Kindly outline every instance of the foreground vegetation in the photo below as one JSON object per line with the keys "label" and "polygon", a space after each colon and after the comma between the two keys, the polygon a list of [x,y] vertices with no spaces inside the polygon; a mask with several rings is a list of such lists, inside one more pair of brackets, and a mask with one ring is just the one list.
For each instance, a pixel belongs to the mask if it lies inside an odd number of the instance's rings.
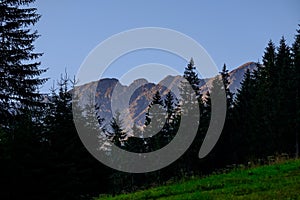
{"label": "foreground vegetation", "polygon": [[292,160],[265,166],[255,167],[247,169],[235,169],[229,173],[217,174],[202,178],[196,178],[178,183],[154,188],[129,194],[123,194],[115,197],[109,196],[101,196],[94,200],[124,200],[163,199],[170,199],[174,200],[193,199],[197,200],[202,199],[281,199],[300,199],[300,159],[296,160]]}

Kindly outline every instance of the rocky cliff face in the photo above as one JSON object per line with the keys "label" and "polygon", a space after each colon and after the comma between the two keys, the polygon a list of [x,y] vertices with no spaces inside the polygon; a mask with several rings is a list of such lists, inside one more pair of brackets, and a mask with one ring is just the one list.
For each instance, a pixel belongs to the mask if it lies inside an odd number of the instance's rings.
{"label": "rocky cliff face", "polygon": [[[162,95],[163,99],[168,91],[166,87],[172,88],[173,86],[178,86],[181,80],[180,76],[167,76],[158,84],[150,83],[144,79],[138,79],[136,80],[128,86],[120,84],[118,80],[108,78],[102,79],[97,82],[93,82],[79,87],[79,94],[85,97],[84,103],[94,99],[96,103],[100,106],[99,115],[106,120],[103,122],[108,125],[115,112],[122,111],[123,125],[126,127],[131,127],[134,122],[137,126],[141,126],[144,124],[145,114],[152,99],[154,93],[158,90]],[[243,79],[244,74],[247,69],[253,70],[257,68],[257,64],[253,62],[248,62],[231,71],[230,73],[230,88],[232,92],[236,93],[238,88],[240,88],[240,83]],[[212,81],[217,77],[213,77],[201,81],[199,87],[202,93],[204,93],[210,88]],[[88,91],[95,91],[95,97],[88,97]],[[179,93],[175,87],[174,94]]]}

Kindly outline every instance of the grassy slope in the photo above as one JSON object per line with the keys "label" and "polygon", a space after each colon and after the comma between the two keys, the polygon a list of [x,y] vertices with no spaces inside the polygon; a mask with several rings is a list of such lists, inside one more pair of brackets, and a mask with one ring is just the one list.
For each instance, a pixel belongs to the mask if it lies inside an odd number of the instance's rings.
{"label": "grassy slope", "polygon": [[157,187],[150,189],[129,194],[124,194],[114,197],[109,196],[96,198],[98,200],[133,200],[156,199],[170,199],[175,200],[193,199],[197,200],[202,199],[269,199],[300,199],[300,160],[291,160],[286,162],[268,166],[264,166],[248,169],[238,169],[226,174],[212,175],[208,177],[194,179],[170,185]]}

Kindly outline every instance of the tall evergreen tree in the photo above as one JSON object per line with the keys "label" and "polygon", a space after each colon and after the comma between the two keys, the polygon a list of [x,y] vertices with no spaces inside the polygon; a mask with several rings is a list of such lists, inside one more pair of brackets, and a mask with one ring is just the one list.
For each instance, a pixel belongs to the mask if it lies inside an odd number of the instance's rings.
{"label": "tall evergreen tree", "polygon": [[191,58],[189,63],[188,64],[185,68],[183,77],[187,80],[192,87],[195,92],[197,96],[200,95],[199,87],[200,83],[200,80],[196,71],[195,63],[194,62],[193,58]]}
{"label": "tall evergreen tree", "polygon": [[[263,59],[263,67],[259,66],[257,70],[254,73],[254,77],[255,81],[254,88],[256,95],[253,96],[253,105],[256,105],[253,108],[253,121],[252,121],[254,129],[253,133],[258,141],[256,151],[254,155],[259,155],[263,157],[273,154],[276,144],[276,140],[274,137],[277,130],[275,130],[273,125],[276,120],[276,105],[278,101],[279,96],[277,91],[278,87],[279,71],[276,65],[276,59],[277,55],[276,48],[275,44],[270,40],[267,45],[264,52]],[[261,145],[263,144],[269,144],[267,145]]]}
{"label": "tall evergreen tree", "polygon": [[292,62],[291,58],[290,47],[287,45],[284,37],[282,37],[280,41],[279,46],[277,52],[276,62],[275,63],[278,71],[277,90],[276,88],[278,98],[276,104],[274,105],[277,109],[277,112],[273,114],[275,114],[275,122],[273,126],[277,131],[277,146],[278,152],[291,153],[293,148],[291,144],[293,143],[294,139],[294,134],[291,134],[294,128],[291,124],[291,114],[295,108],[295,104],[294,102],[295,98],[288,98],[295,94],[295,91],[293,91],[293,82],[291,76],[289,75],[293,73],[292,68]]}
{"label": "tall evergreen tree", "polygon": [[230,90],[229,85],[230,87],[230,77],[226,64],[224,64],[222,70],[219,75],[215,77],[212,83],[211,91],[210,91],[212,96],[223,96],[225,91],[227,106],[226,117],[223,129],[220,138],[218,142],[218,146],[215,149],[216,155],[219,157],[215,159],[217,159],[219,164],[223,165],[230,162],[235,162],[237,158],[237,154],[236,149],[237,148],[234,143],[234,136],[232,131],[233,121],[232,111],[233,107],[233,94]]}
{"label": "tall evergreen tree", "polygon": [[132,136],[129,136],[127,140],[125,141],[126,149],[127,150],[131,152],[135,152],[140,153],[146,152],[145,147],[145,138],[143,138],[143,134],[141,129],[137,127],[135,123],[134,124],[132,128]]}
{"label": "tall evergreen tree", "polygon": [[58,88],[57,90],[54,86],[51,90],[51,95],[49,98],[49,111],[46,123],[49,127],[47,130],[49,137],[48,139],[51,146],[53,146],[53,150],[56,149],[62,156],[61,151],[65,146],[69,144],[71,138],[74,132],[76,133],[75,127],[73,123],[72,110],[72,96],[69,91],[69,77],[65,72],[65,75],[61,75],[61,79],[57,82]]}
{"label": "tall evergreen tree", "polygon": [[222,81],[224,85],[223,87],[225,91],[227,102],[227,109],[231,109],[233,104],[233,94],[230,90],[229,85],[230,85],[230,81],[229,79],[230,77],[229,72],[227,68],[226,64],[224,64],[221,72],[220,73]]}
{"label": "tall evergreen tree", "polygon": [[[184,130],[186,135],[190,134],[190,131],[197,131],[196,137],[192,144],[182,157],[178,160],[178,165],[182,173],[192,173],[196,167],[196,163],[198,158],[199,144],[200,138],[202,137],[199,132],[200,118],[201,113],[203,109],[202,110],[203,105],[201,99],[202,99],[202,95],[199,88],[201,81],[197,73],[196,69],[195,64],[192,58],[191,59],[185,68],[183,77],[187,81],[182,81],[179,86],[180,96],[179,100],[181,108],[180,113],[182,118],[191,119],[183,123],[179,123],[180,127]],[[191,130],[191,128],[195,129],[197,130]]]}
{"label": "tall evergreen tree", "polygon": [[293,123],[295,128],[295,154],[298,159],[299,155],[299,146],[300,140],[299,133],[300,113],[300,96],[299,98],[300,93],[299,89],[300,81],[300,29],[298,29],[296,34],[294,43],[293,44],[291,49],[292,51],[292,58],[293,76],[292,84],[294,92],[295,102],[294,107],[295,105],[294,113],[292,118],[294,119]]}
{"label": "tall evergreen tree", "polygon": [[[38,92],[39,88],[46,80],[39,77],[42,73],[46,71],[39,68],[40,64],[36,59],[43,55],[40,53],[35,53],[33,43],[38,37],[37,31],[31,31],[31,27],[39,20],[40,16],[37,12],[36,8],[28,8],[35,0],[14,0],[10,1],[1,1],[0,4],[0,126],[5,132],[10,141],[13,141],[20,137],[15,135],[20,131],[15,130],[16,127],[31,126],[32,130],[28,133],[32,139],[37,139],[37,132],[36,127],[42,125],[40,124],[43,102],[43,96]],[[23,135],[25,137],[25,130]]]}
{"label": "tall evergreen tree", "polygon": [[[10,1],[1,1],[0,4],[0,90],[1,120],[8,119],[13,115],[17,113],[24,113],[29,111],[33,111],[33,108],[40,105],[40,101],[42,97],[38,92],[39,88],[46,80],[38,77],[47,70],[39,69],[40,64],[41,63],[35,60],[43,54],[34,52],[34,42],[39,36],[36,31],[31,31],[31,27],[36,24],[40,17],[35,8],[27,8],[35,0],[12,0]],[[1,122],[1,124],[6,124],[7,122]]]}
{"label": "tall evergreen tree", "polygon": [[123,123],[123,122],[120,117],[120,113],[118,112],[117,112],[110,123],[111,128],[112,130],[110,134],[112,138],[112,142],[119,147],[123,146],[124,144],[125,139],[127,135],[125,131],[124,131],[122,127]]}
{"label": "tall evergreen tree", "polygon": [[166,118],[166,122],[164,128],[164,134],[168,141],[168,142],[172,140],[172,138],[176,133],[176,124],[179,117],[178,108],[178,103],[174,98],[171,92],[169,91],[166,96],[165,100],[164,101],[164,107],[166,111],[167,115]]}
{"label": "tall evergreen tree", "polygon": [[241,83],[241,87],[237,91],[234,103],[233,119],[234,127],[232,127],[234,134],[234,143],[237,144],[237,151],[238,157],[240,161],[247,161],[256,148],[257,141],[254,140],[255,138],[252,133],[253,133],[253,126],[252,122],[253,122],[252,116],[253,108],[252,99],[254,95],[253,87],[254,81],[253,76],[248,68],[244,74],[244,78]]}
{"label": "tall evergreen tree", "polygon": [[202,105],[203,105],[201,113],[200,128],[199,132],[203,134],[206,133],[210,122],[211,114],[211,101],[210,92],[208,91],[203,95],[202,100]]}
{"label": "tall evergreen tree", "polygon": [[[41,174],[36,173],[37,170],[44,171],[40,168],[44,160],[41,155],[42,149],[38,128],[41,126],[41,114],[43,110],[42,96],[39,92],[39,88],[47,80],[39,77],[47,70],[40,69],[40,63],[36,60],[43,54],[34,52],[34,42],[38,37],[37,32],[30,29],[38,22],[40,16],[37,12],[36,8],[30,8],[31,3],[35,0],[6,0],[0,2],[0,122],[1,142],[6,152],[6,156],[0,158],[1,166],[4,166],[5,170],[1,170],[1,181],[6,179],[2,179],[2,174],[6,174],[10,177],[6,183],[0,184],[7,186],[1,190],[9,195],[0,197],[2,199],[12,199],[17,197],[16,189],[23,193],[22,190],[35,195],[39,193],[41,188],[37,183]],[[31,189],[35,187],[35,194]],[[35,162],[40,159],[40,163]],[[31,177],[30,179],[25,177]]]}
{"label": "tall evergreen tree", "polygon": [[[89,195],[98,191],[102,188],[106,188],[103,183],[107,181],[104,175],[110,171],[90,155],[82,143],[78,135],[75,127],[74,120],[83,127],[87,134],[97,134],[96,129],[101,127],[101,123],[97,125],[94,122],[91,118],[96,118],[95,113],[95,109],[92,109],[89,101],[86,105],[78,105],[75,95],[71,89],[72,82],[70,80],[67,74],[61,76],[61,78],[57,83],[57,87],[53,86],[49,99],[47,110],[47,115],[44,122],[46,130],[43,135],[47,136],[46,140],[49,144],[49,150],[47,158],[47,166],[43,182],[47,183],[48,190],[50,190],[47,195],[50,199],[78,199],[82,196],[90,197]],[[74,116],[73,115],[72,108],[77,110]],[[98,141],[95,141],[92,145],[99,145]],[[87,99],[92,101],[92,98]],[[74,103],[77,105],[72,105]]]}
{"label": "tall evergreen tree", "polygon": [[[275,45],[271,39],[268,43],[266,48],[265,49],[263,57],[263,62],[264,68],[260,68],[259,72],[258,70],[257,78],[265,79],[266,83],[268,81],[271,81],[271,77],[272,79],[276,79],[276,67],[275,65],[277,53],[276,54],[276,49]],[[259,81],[261,81],[260,79]]]}
{"label": "tall evergreen tree", "polygon": [[161,148],[163,143],[162,138],[163,129],[165,122],[166,118],[165,117],[165,111],[163,107],[163,101],[160,92],[157,90],[154,94],[151,102],[149,106],[148,105],[148,110],[146,114],[145,124],[144,133],[148,138],[145,139],[147,152],[148,151],[153,151],[158,149]]}

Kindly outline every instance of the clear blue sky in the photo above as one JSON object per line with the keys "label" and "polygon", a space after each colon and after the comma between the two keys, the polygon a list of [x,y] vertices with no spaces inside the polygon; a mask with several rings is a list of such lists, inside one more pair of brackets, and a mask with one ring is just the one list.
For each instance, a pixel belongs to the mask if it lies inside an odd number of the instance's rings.
{"label": "clear blue sky", "polygon": [[[42,67],[50,69],[43,76],[51,78],[41,91],[47,91],[55,80],[59,78],[66,68],[71,76],[75,75],[84,59],[95,46],[112,35],[129,29],[141,27],[162,27],[177,30],[193,38],[205,48],[220,68],[225,62],[230,70],[246,62],[260,60],[267,42],[270,38],[277,44],[282,35],[286,37],[288,45],[292,43],[297,28],[300,23],[300,0],[273,0],[225,1],[207,0],[203,1],[197,0],[121,0],[117,1],[111,0],[88,0],[84,1],[64,0],[57,1],[45,0],[37,0],[35,5],[42,17],[35,27],[41,36],[36,43],[36,50],[45,54],[41,59]],[[123,57],[107,72],[106,76],[117,77],[133,66],[151,62],[161,63],[170,65],[182,71],[186,62],[162,52],[148,50]]]}

